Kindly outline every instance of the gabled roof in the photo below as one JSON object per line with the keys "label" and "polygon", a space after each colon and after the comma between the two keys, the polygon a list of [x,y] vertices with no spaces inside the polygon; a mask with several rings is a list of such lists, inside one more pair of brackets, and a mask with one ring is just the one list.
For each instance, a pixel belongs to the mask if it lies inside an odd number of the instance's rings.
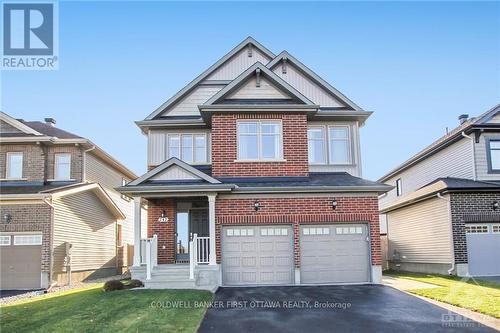
{"label": "gabled roof", "polygon": [[15,119],[7,114],[1,111],[0,112],[0,119],[13,127],[26,134],[35,135],[42,135],[41,133],[30,127],[26,125],[22,122],[19,120]]}
{"label": "gabled roof", "polygon": [[177,102],[187,94],[199,84],[203,80],[225,63],[228,60],[240,51],[245,47],[250,44],[258,49],[262,52],[272,58],[276,57],[273,53],[251,37],[247,37],[246,39],[239,44],[228,53],[211,66],[187,85],[144,119],[147,120],[152,120],[160,114],[166,109]]}
{"label": "gabled roof", "polygon": [[[191,179],[196,179],[204,181],[210,184],[220,184],[221,182],[203,172],[180,160],[178,158],[172,157],[140,177],[126,185],[129,186],[137,186],[149,181],[154,181],[154,178],[174,166],[176,166],[185,172],[193,176]],[[173,179],[168,182],[175,182],[179,180]],[[180,180],[186,180],[184,178]]]}
{"label": "gabled roof", "polygon": [[268,69],[272,69],[284,59],[286,59],[287,63],[291,64],[295,66],[304,74],[314,82],[316,83],[340,101],[344,103],[347,107],[351,108],[357,111],[363,111],[363,109],[356,104],[331,85],[294,57],[286,51],[283,51],[277,56],[267,64]]}
{"label": "gabled roof", "polygon": [[[429,157],[453,143],[463,138],[462,133],[469,133],[476,129],[487,125],[487,122],[497,114],[500,113],[500,103],[477,117],[471,118],[434,142],[383,176],[377,181],[383,182],[415,164]],[[500,124],[496,124],[493,126],[500,128]]]}
{"label": "gabled roof", "polygon": [[257,62],[246,70],[225,87],[204,103],[200,108],[203,107],[220,103],[223,99],[236,91],[251,78],[256,75],[260,75],[267,78],[277,88],[286,94],[297,104],[314,105],[314,103],[270,70],[260,62]]}

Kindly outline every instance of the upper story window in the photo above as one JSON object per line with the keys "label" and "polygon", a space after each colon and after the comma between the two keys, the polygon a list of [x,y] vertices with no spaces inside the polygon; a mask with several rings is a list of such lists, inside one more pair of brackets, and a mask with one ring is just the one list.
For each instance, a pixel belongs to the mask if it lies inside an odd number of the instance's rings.
{"label": "upper story window", "polygon": [[238,147],[238,160],[278,160],[283,159],[282,147],[283,143],[282,134],[282,123],[279,121],[238,121],[237,125]]}
{"label": "upper story window", "polygon": [[208,162],[207,151],[207,138],[206,134],[203,133],[199,134],[168,134],[168,158],[175,157],[180,159],[188,163],[194,163],[199,164]]}
{"label": "upper story window", "polygon": [[351,152],[351,139],[349,126],[316,126],[308,128],[308,148],[309,164],[336,164],[340,165],[352,163]]}
{"label": "upper story window", "polygon": [[57,180],[70,180],[71,178],[71,154],[69,153],[56,153],[54,159],[55,159],[54,166],[54,179]]}
{"label": "upper story window", "polygon": [[489,171],[492,172],[500,172],[500,140],[490,140],[488,145],[489,147]]}
{"label": "upper story window", "polygon": [[9,179],[22,179],[23,175],[23,153],[21,152],[8,152],[6,155],[6,178]]}
{"label": "upper story window", "polygon": [[396,181],[396,194],[397,196],[401,196],[402,194],[402,182],[401,178],[398,178]]}

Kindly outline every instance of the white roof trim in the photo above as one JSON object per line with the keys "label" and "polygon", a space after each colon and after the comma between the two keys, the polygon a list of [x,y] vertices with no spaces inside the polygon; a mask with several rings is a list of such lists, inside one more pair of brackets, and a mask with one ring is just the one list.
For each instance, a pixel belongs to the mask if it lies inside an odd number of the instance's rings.
{"label": "white roof trim", "polygon": [[212,184],[220,184],[221,182],[214,178],[209,176],[203,172],[180,160],[178,158],[172,157],[155,168],[138,178],[126,185],[129,186],[136,186],[149,179],[160,173],[168,168],[173,165],[175,165],[183,169],[187,172],[192,174]]}
{"label": "white roof trim", "polygon": [[87,184],[83,184],[79,186],[70,186],[66,188],[59,188],[52,191],[47,191],[43,193],[50,193],[53,199],[75,194],[87,191],[92,191],[101,201],[116,218],[122,220],[126,218],[126,217],[116,204],[106,192],[99,184],[95,183],[91,183]]}
{"label": "white roof trim", "polygon": [[283,51],[276,57],[267,64],[267,68],[271,69],[283,59],[283,58],[287,58],[287,62],[292,64],[296,66],[301,71],[335,97],[352,108],[357,111],[363,111],[363,109],[352,101],[322,78],[286,51]]}
{"label": "white roof trim", "polygon": [[14,127],[27,134],[39,135],[41,136],[43,135],[32,128],[13,118],[5,113],[1,111],[0,112],[0,120],[4,121],[10,125]]}
{"label": "white roof trim", "polygon": [[147,120],[151,120],[155,117],[161,113],[167,108],[179,101],[183,97],[193,89],[203,80],[207,77],[233,56],[249,44],[251,44],[268,56],[272,59],[276,56],[270,51],[254,39],[252,37],[248,37],[229,52],[192,81],[164,103],[144,119]]}
{"label": "white roof trim", "polygon": [[260,62],[256,62],[255,64],[250,67],[241,74],[236,78],[228,85],[218,92],[202,105],[204,106],[208,105],[212,105],[222,99],[235,90],[248,79],[252,77],[257,69],[260,69],[262,74],[271,80],[271,83],[278,85],[278,89],[281,88],[285,90],[285,92],[291,95],[302,102],[306,105],[313,105],[315,104],[285,81]]}

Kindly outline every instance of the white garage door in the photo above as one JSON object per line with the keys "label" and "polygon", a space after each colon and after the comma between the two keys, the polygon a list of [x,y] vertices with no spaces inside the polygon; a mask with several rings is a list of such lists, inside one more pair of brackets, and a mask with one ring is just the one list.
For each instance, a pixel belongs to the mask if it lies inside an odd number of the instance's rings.
{"label": "white garage door", "polygon": [[500,252],[500,223],[475,223],[466,225],[466,232],[468,260],[469,273],[474,276],[500,275],[500,261],[498,255]]}
{"label": "white garage door", "polygon": [[0,289],[4,290],[15,289],[38,289],[41,285],[41,253],[42,235],[10,235],[2,234],[0,237]]}
{"label": "white garage door", "polygon": [[369,269],[369,244],[367,224],[336,224],[334,225],[301,225],[300,242],[301,264],[301,283],[350,283],[367,282],[370,280]]}
{"label": "white garage door", "polygon": [[289,284],[293,283],[293,233],[290,226],[225,226],[222,231],[222,272],[224,285],[268,285]]}

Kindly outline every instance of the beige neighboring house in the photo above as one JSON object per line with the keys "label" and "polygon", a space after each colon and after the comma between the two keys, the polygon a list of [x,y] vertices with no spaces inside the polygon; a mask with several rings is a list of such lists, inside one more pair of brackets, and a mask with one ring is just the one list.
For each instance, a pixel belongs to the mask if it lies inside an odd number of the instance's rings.
{"label": "beige neighboring house", "polygon": [[89,140],[55,127],[55,120],[48,118],[43,122],[15,119],[0,111],[0,290],[46,288],[55,281],[60,285],[73,281],[122,273],[129,265],[134,242],[133,218],[134,204],[129,198],[113,190],[136,178],[135,174]]}
{"label": "beige neighboring house", "polygon": [[386,232],[388,241],[387,260],[391,268],[410,271],[468,276],[500,276],[500,261],[498,257],[500,250],[500,104],[473,119],[465,115],[459,117],[460,122],[459,126],[424,149],[381,178],[379,182],[394,186],[394,189],[380,196],[381,232]]}

